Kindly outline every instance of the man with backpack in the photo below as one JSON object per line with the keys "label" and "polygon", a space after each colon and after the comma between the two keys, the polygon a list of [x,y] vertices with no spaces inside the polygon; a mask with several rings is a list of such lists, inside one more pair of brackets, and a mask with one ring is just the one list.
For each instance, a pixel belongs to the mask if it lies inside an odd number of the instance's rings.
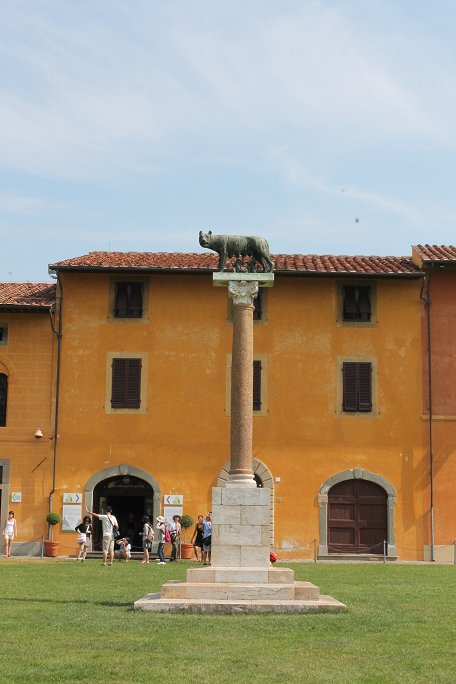
{"label": "man with backpack", "polygon": [[181,532],[180,515],[173,515],[173,522],[170,528],[170,535],[172,546],[171,562],[178,560],[178,556],[180,537]]}
{"label": "man with backpack", "polygon": [[108,565],[112,566],[114,557],[114,545],[115,539],[119,534],[119,529],[117,519],[112,513],[112,506],[106,506],[106,514],[97,514],[86,507],[87,513],[98,518],[102,523],[103,534],[102,539],[103,566],[107,566],[107,555],[110,554],[110,561]]}

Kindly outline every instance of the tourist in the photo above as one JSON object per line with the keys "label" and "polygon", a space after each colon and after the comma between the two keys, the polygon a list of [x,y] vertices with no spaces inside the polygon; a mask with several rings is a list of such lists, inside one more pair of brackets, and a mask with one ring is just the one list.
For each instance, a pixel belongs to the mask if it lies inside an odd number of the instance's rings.
{"label": "tourist", "polygon": [[129,537],[125,537],[120,539],[115,542],[119,547],[119,549],[115,551],[115,556],[120,562],[124,559],[127,563],[130,559],[131,555],[131,546]]}
{"label": "tourist", "polygon": [[165,564],[164,550],[164,546],[166,538],[166,529],[165,518],[162,516],[158,516],[156,520],[158,524],[157,529],[159,534],[158,553],[159,558],[158,561],[159,564]]}
{"label": "tourist", "polygon": [[91,525],[91,520],[88,515],[83,518],[83,522],[74,528],[79,533],[77,541],[79,546],[79,550],[77,560],[77,562],[85,562],[87,550],[90,543],[91,533],[92,528]]}
{"label": "tourist", "polygon": [[[202,562],[203,548],[203,521],[204,519],[202,515],[198,515],[198,519],[191,539],[191,543],[193,543],[193,547],[195,555],[197,562]],[[198,548],[200,552],[201,559],[198,554]]]}
{"label": "tourist", "polygon": [[142,539],[143,555],[143,559],[140,563],[149,563],[149,552],[152,547],[152,542],[154,538],[154,532],[150,522],[149,516],[145,515],[142,519],[143,524]]}
{"label": "tourist", "polygon": [[173,522],[170,527],[170,534],[172,546],[171,562],[178,560],[179,544],[181,531],[180,516],[175,514],[173,517]]}
{"label": "tourist", "polygon": [[208,512],[205,519],[203,523],[203,565],[210,565],[211,561],[211,545],[212,525],[211,514],[212,513]]}
{"label": "tourist", "polygon": [[86,508],[87,513],[98,518],[102,523],[103,534],[102,539],[103,566],[107,566],[107,561],[108,553],[110,559],[109,566],[112,566],[114,555],[114,547],[115,535],[118,531],[118,521],[112,513],[112,506],[106,506],[106,514],[98,514]]}
{"label": "tourist", "polygon": [[5,527],[3,531],[3,535],[5,539],[5,557],[11,557],[11,543],[17,534],[17,526],[13,511],[9,511],[8,515],[8,519],[6,520]]}

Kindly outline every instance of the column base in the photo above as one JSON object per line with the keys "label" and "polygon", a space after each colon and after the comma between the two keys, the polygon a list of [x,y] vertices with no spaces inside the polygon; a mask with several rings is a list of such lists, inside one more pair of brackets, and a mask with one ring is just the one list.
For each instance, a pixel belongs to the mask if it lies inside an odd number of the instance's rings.
{"label": "column base", "polygon": [[253,487],[258,487],[253,477],[253,472],[249,473],[230,473],[229,478],[225,486],[228,487],[237,487],[242,486]]}

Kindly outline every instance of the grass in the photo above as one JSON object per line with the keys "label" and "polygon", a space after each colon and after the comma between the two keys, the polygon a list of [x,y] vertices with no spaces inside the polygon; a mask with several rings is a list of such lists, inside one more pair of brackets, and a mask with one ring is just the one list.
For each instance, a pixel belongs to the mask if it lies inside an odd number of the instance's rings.
{"label": "grass", "polygon": [[345,614],[230,616],[149,614],[131,609],[133,601],[151,591],[158,590],[164,580],[183,577],[190,563],[162,566],[118,563],[111,567],[101,567],[99,561],[90,561],[78,566],[74,561],[1,561],[0,566],[0,631],[1,635],[0,682],[139,682],[148,681],[244,683],[267,682],[456,682],[456,568],[452,566],[383,565],[293,564],[297,579],[306,579],[319,585],[322,593],[331,595],[347,604],[349,610]]}

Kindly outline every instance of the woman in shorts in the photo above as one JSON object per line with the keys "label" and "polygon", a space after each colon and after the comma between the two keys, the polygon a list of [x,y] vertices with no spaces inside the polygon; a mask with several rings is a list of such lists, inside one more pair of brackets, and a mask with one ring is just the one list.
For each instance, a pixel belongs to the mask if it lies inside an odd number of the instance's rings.
{"label": "woman in shorts", "polygon": [[90,543],[91,533],[91,521],[90,516],[85,516],[82,522],[74,529],[78,532],[78,536],[79,554],[78,552],[77,562],[85,562],[87,550]]}
{"label": "woman in shorts", "polygon": [[7,520],[3,531],[3,535],[5,539],[5,557],[11,557],[11,543],[17,534],[17,526],[13,511],[9,511]]}
{"label": "woman in shorts", "polygon": [[149,516],[145,515],[142,520],[143,524],[142,538],[143,554],[143,558],[141,563],[149,563],[149,552],[152,547],[152,540],[154,536],[153,528],[150,524]]}

